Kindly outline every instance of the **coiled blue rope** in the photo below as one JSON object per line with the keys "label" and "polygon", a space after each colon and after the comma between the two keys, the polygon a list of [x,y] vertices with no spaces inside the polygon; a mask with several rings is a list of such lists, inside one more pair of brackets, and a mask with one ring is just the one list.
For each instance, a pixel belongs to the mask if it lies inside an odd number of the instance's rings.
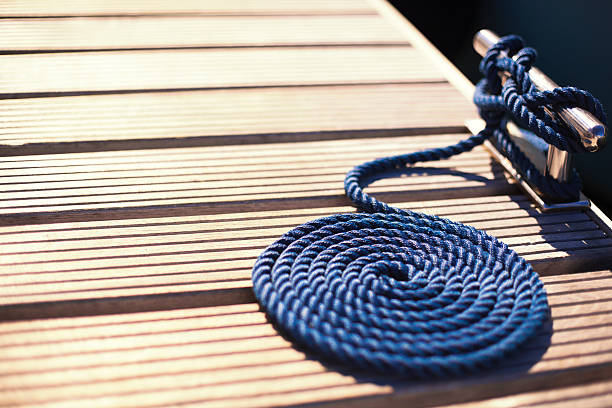
{"label": "coiled blue rope", "polygon": [[[503,118],[499,96],[484,95],[483,90],[491,87],[486,83],[478,85],[485,102],[479,105],[488,126],[483,132],[451,146],[379,159],[355,167],[345,178],[345,189],[348,196],[363,213],[335,215],[308,222],[288,232],[261,254],[254,265],[252,276],[255,295],[269,317],[283,333],[307,349],[327,359],[362,369],[412,378],[435,378],[457,376],[489,367],[510,354],[532,337],[549,317],[549,310],[543,285],[530,265],[502,242],[475,228],[438,217],[391,207],[362,191],[370,178],[420,162],[444,159],[471,149],[500,132]],[[491,68],[485,64],[488,78],[498,81]],[[540,96],[547,101],[546,96],[537,94],[532,103],[541,106]],[[507,36],[495,47],[506,49]],[[526,79],[521,77],[523,89],[531,89]],[[508,80],[503,90],[511,94]],[[497,64],[490,56],[484,60]],[[545,140],[555,140],[554,134]]]}

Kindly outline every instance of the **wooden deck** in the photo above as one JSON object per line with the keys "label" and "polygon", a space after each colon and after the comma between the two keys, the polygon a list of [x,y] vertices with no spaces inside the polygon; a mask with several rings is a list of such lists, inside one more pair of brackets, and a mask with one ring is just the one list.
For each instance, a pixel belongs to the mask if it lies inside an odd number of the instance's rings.
{"label": "wooden deck", "polygon": [[0,406],[89,407],[151,407],[184,406],[231,407],[319,405],[373,407],[398,406],[507,407],[612,407],[612,240],[609,220],[598,210],[541,214],[483,147],[446,161],[416,167],[405,177],[378,181],[367,190],[387,202],[470,224],[502,239],[530,262],[543,277],[554,319],[516,358],[488,373],[454,381],[411,382],[396,378],[374,377],[321,363],[292,346],[267,321],[251,294],[250,270],[257,255],[286,230],[314,218],[354,210],[342,193],[344,173],[358,163],[378,157],[453,143],[468,135],[464,120],[477,117],[469,98],[472,86],[411,25],[382,0],[130,1],[1,1],[0,6],[0,266]]}

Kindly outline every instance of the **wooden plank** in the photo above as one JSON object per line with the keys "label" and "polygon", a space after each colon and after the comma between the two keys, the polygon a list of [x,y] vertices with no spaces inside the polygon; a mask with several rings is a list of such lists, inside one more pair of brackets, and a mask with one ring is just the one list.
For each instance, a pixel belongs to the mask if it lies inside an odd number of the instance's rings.
{"label": "wooden plank", "polygon": [[471,101],[474,91],[474,84],[455,66],[451,63],[449,59],[428,40],[413,24],[386,0],[367,0],[369,5],[393,27],[411,44],[425,57],[431,60],[443,74],[446,79],[459,91],[465,96],[466,100]]}
{"label": "wooden plank", "polygon": [[0,100],[0,154],[29,154],[79,151],[133,149],[215,144],[258,143],[262,142],[357,137],[389,134],[460,131],[466,117],[477,117],[474,108],[465,102],[460,94],[447,84],[407,84],[399,85],[335,86],[243,89],[116,95],[84,96],[14,100]]}
{"label": "wooden plank", "polygon": [[518,394],[510,396],[474,402],[459,404],[454,404],[446,408],[485,408],[489,407],[504,408],[510,408],[519,406],[543,408],[547,407],[564,408],[572,408],[576,407],[587,408],[606,408],[612,405],[612,381],[604,381],[590,384],[564,388]]}
{"label": "wooden plank", "polygon": [[[554,333],[545,332],[502,367],[485,374],[455,381],[415,383],[342,371],[309,358],[278,335],[255,304],[75,318],[0,323],[0,342],[3,352],[0,358],[3,385],[2,400],[11,405],[30,406],[127,406],[152,407],[173,405],[250,407],[255,406],[282,406],[301,403],[319,404],[340,399],[347,406],[377,406],[381,404],[411,404],[430,406],[508,395],[520,390],[528,392],[607,379],[612,371],[612,301],[612,274],[608,271],[583,274],[581,279],[563,275],[544,279],[552,308]],[[533,354],[543,353],[542,358],[534,364]],[[593,303],[593,290],[603,301]],[[552,345],[545,350],[548,337]]]}
{"label": "wooden plank", "polygon": [[195,17],[148,17],[111,19],[107,18],[33,19],[0,19],[0,52],[56,51],[61,50],[92,50],[166,48],[262,46],[398,44],[405,44],[406,40],[377,15],[312,16],[288,16],[283,18],[262,16]]}
{"label": "wooden plank", "polygon": [[[162,210],[155,218],[69,222],[69,218],[54,216],[53,224],[6,226],[0,228],[1,263],[0,312],[4,319],[9,319],[103,313],[235,303],[252,301],[250,274],[253,263],[262,250],[289,229],[313,219],[337,213],[355,211],[351,206],[335,207],[248,211],[213,215],[187,215],[180,209],[180,216],[175,209]],[[520,196],[496,196],[404,203],[397,206],[439,215],[483,229],[507,243],[543,273],[557,274],[611,265],[612,241],[585,213],[545,214],[538,213],[525,198]],[[143,210],[136,212],[143,217]]]}
{"label": "wooden plank", "polygon": [[404,82],[427,82],[444,81],[433,64],[409,46],[337,47],[325,47],[206,49],[157,50],[124,52],[94,52],[4,55],[0,71],[0,97],[6,98],[91,92],[111,92],[155,90],[199,89],[234,87],[269,86],[292,86],[320,84],[350,84]]}
{"label": "wooden plank", "polygon": [[[170,405],[279,406],[340,401],[358,406],[447,404],[599,381],[612,375],[610,324],[612,317],[612,279],[609,271],[544,278],[553,308],[554,330],[552,345],[537,364],[537,355],[545,350],[547,333],[501,370],[467,380],[430,384],[357,376],[310,359],[276,334],[252,301],[249,271],[259,251],[289,228],[319,216],[348,211],[340,183],[349,166],[374,157],[430,146],[446,145],[462,135],[448,134],[468,105],[453,94],[430,62],[418,60],[425,54],[404,46],[314,47],[310,46],[251,49],[73,53],[9,56],[0,84],[4,97],[66,96],[72,93],[119,93],[161,90],[165,93],[30,99],[7,102],[3,154],[17,154],[122,148],[136,151],[7,158],[1,163],[0,216],[0,300],[0,361],[1,405],[86,406],[166,406]],[[612,241],[590,212],[541,215],[522,197],[504,195],[515,191],[480,149],[451,161],[432,164],[412,176],[378,182],[369,190],[385,200],[472,224],[502,238],[543,273],[554,274],[610,266]],[[114,14],[182,14],[188,27],[188,14],[310,14],[347,14],[358,19],[372,10],[342,2],[312,11],[313,4],[254,2],[241,11],[223,1],[204,11],[179,0],[168,9],[149,2],[139,10],[115,4]],[[55,5],[39,5],[46,14],[110,15],[109,5],[61,0]],[[126,48],[146,48],[160,39],[144,31],[140,46],[136,36],[125,39]],[[257,143],[277,140],[301,143],[187,148],[188,144]],[[364,140],[308,143],[309,138],[361,136]],[[419,89],[422,81],[435,91],[401,91],[398,99],[389,89],[396,87]],[[188,40],[179,29],[176,37],[166,36],[170,48]],[[298,30],[289,42],[268,45],[303,45]],[[44,19],[39,22],[72,24],[79,20]],[[142,150],[172,145],[184,149]],[[162,56],[179,59],[167,67]],[[405,128],[412,137],[394,137]],[[44,318],[53,319],[10,322],[5,320]],[[224,39],[196,32],[214,42]],[[32,62],[43,63],[43,69],[31,69]],[[224,91],[193,91],[219,87]],[[159,35],[169,18],[162,18]],[[103,25],[111,20],[93,19]],[[320,86],[339,83],[351,86]]]}
{"label": "wooden plank", "polygon": [[65,16],[107,16],[112,17],[129,15],[134,16],[148,15],[191,14],[251,14],[276,14],[285,15],[310,13],[317,14],[325,14],[374,13],[373,8],[364,0],[336,0],[331,2],[324,0],[311,0],[307,2],[296,0],[234,0],[230,2],[223,0],[209,0],[205,2],[197,0],[183,0],[170,2],[139,0],[124,1],[118,0],[58,0],[51,2],[44,0],[32,0],[25,2],[17,0],[8,0],[0,2],[0,17]]}
{"label": "wooden plank", "polygon": [[[367,139],[301,143],[208,147],[120,152],[15,157],[0,159],[0,220],[16,214],[63,211],[99,210],[177,205],[204,206],[209,212],[229,203],[243,203],[255,200],[267,200],[270,208],[282,206],[284,200],[309,198],[342,200],[344,174],[357,164],[383,156],[419,150],[424,146],[439,148],[466,138],[466,134],[418,136],[379,139]],[[369,191],[401,197],[409,195],[411,200],[497,193],[514,191],[515,185],[508,184],[501,167],[494,163],[484,149],[480,147],[462,156],[417,167],[409,177],[392,177],[375,182]],[[249,206],[242,204],[243,211]]]}

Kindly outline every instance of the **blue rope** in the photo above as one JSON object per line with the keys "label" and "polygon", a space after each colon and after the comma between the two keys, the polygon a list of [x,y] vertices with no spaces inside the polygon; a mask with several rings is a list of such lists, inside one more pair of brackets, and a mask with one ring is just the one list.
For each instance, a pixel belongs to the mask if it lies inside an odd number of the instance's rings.
{"label": "blue rope", "polygon": [[[543,285],[530,265],[499,240],[472,227],[434,216],[395,208],[368,195],[362,190],[372,178],[420,162],[445,159],[474,148],[493,136],[505,142],[507,154],[516,158],[517,150],[501,129],[506,111],[514,111],[544,130],[544,139],[558,146],[570,146],[566,138],[557,136],[560,127],[539,111],[534,114],[522,111],[524,106],[540,107],[554,99],[548,94],[534,92],[526,75],[521,74],[531,60],[530,51],[521,51],[515,37],[506,37],[492,49],[522,52],[518,63],[496,60],[491,50],[482,63],[488,80],[479,84],[476,99],[487,126],[482,132],[454,145],[374,160],[355,167],[345,178],[346,194],[363,213],[334,215],[309,222],[289,231],[260,255],[254,266],[252,276],[255,295],[272,322],[295,342],[325,358],[361,369],[413,378],[451,377],[473,372],[493,365],[513,352],[532,337],[549,317],[549,309]],[[496,73],[499,66],[517,73],[502,88]],[[570,97],[558,97],[554,103],[565,104],[578,93],[566,90]],[[531,100],[523,96],[515,97],[524,90],[530,91]],[[491,88],[497,88],[497,95],[491,95]]]}
{"label": "blue rope", "polygon": [[[486,124],[486,128],[480,133],[486,138],[492,138],[499,151],[509,158],[513,165],[540,194],[545,201],[556,202],[577,201],[581,190],[581,180],[574,169],[568,182],[560,182],[547,175],[542,175],[510,138],[505,129],[506,114],[509,114],[519,125],[528,129],[548,143],[562,150],[580,154],[587,150],[578,142],[578,136],[564,124],[551,115],[546,111],[556,111],[564,107],[579,107],[592,112],[602,123],[607,123],[606,115],[600,102],[589,92],[572,87],[561,87],[551,91],[537,91],[531,83],[528,72],[535,60],[537,54],[535,50],[524,46],[524,42],[520,37],[512,35],[503,38],[489,50],[481,62],[480,69],[484,77],[476,86],[473,100]],[[499,72],[507,72],[509,76],[502,87]],[[510,57],[516,56],[516,60]]]}

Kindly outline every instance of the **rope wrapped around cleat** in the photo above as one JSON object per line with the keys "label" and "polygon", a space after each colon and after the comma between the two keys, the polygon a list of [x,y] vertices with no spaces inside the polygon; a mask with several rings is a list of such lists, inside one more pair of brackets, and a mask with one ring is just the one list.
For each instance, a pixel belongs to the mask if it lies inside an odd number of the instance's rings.
{"label": "rope wrapped around cleat", "polygon": [[[514,35],[501,38],[499,42],[490,48],[480,64],[480,70],[484,77],[476,86],[473,100],[486,124],[486,128],[480,133],[486,138],[491,138],[499,151],[507,157],[546,201],[557,202],[569,202],[578,200],[581,189],[581,179],[574,169],[568,182],[561,182],[547,175],[542,174],[514,143],[505,129],[505,123],[508,115],[521,126],[528,129],[548,143],[562,150],[574,153],[586,153],[585,149],[578,141],[578,136],[552,113],[566,107],[578,107],[589,111],[603,123],[607,124],[607,117],[600,102],[590,92],[571,87],[560,87],[550,91],[538,91],[532,84],[528,73],[536,58],[537,54],[533,48],[525,47],[522,39]],[[506,78],[502,85],[501,75]]]}
{"label": "rope wrapped around cleat", "polygon": [[[502,242],[475,228],[434,216],[395,208],[368,195],[363,189],[371,179],[420,162],[444,159],[472,149],[497,132],[502,121],[499,100],[489,95],[488,108],[483,104],[481,110],[487,118],[487,127],[483,132],[451,146],[379,159],[355,167],[345,178],[345,193],[363,213],[333,215],[303,224],[285,234],[261,254],[254,265],[252,278],[255,295],[270,319],[284,334],[309,351],[329,360],[364,370],[419,379],[455,377],[490,367],[510,355],[537,333],[549,316],[549,309],[543,285],[530,265]],[[503,38],[496,47],[503,49],[508,38]]]}

